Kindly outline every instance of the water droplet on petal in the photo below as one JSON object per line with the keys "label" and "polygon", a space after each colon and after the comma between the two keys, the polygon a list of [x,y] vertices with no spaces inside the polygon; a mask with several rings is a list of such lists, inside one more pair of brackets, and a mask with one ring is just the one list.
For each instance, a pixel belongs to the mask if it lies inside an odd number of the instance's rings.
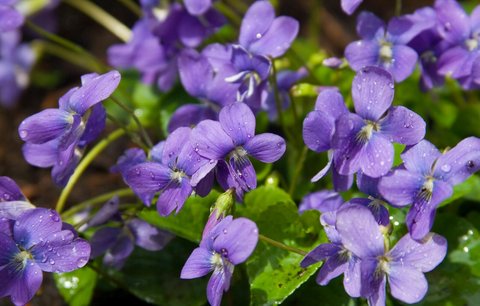
{"label": "water droplet on petal", "polygon": [[441,169],[442,171],[447,173],[450,172],[451,168],[452,167],[448,164],[445,164],[441,166]]}
{"label": "water droplet on petal", "polygon": [[53,265],[55,264],[55,261],[52,259],[50,259],[49,262],[52,266]]}
{"label": "water droplet on petal", "polygon": [[19,134],[22,139],[24,139],[28,136],[28,132],[25,130],[20,130]]}

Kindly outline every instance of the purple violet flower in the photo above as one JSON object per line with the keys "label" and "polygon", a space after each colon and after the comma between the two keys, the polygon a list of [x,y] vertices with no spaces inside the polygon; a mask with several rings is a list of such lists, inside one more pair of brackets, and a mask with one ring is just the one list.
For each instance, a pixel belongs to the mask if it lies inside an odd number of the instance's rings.
{"label": "purple violet flower", "polygon": [[319,180],[332,168],[333,183],[335,191],[341,191],[348,190],[351,186],[353,182],[353,175],[340,175],[336,169],[333,157],[333,137],[335,133],[335,125],[338,118],[345,114],[349,113],[344,103],[343,98],[337,89],[328,89],[321,91],[316,101],[314,110],[307,115],[303,123],[303,139],[308,148],[316,152],[323,152],[328,151],[328,164],[316,174],[311,180],[313,183]]}
{"label": "purple violet flower", "polygon": [[341,174],[346,175],[355,173],[360,169],[367,175],[371,177],[379,177],[384,175],[392,168],[394,153],[392,142],[397,142],[402,144],[411,145],[418,143],[425,136],[425,122],[419,115],[402,106],[391,106],[394,94],[394,83],[391,75],[386,71],[378,67],[365,67],[358,72],[352,83],[352,96],[356,114],[352,113],[343,114],[336,121],[335,133],[332,140],[334,152],[333,160],[337,171]]}
{"label": "purple violet flower", "polygon": [[211,161],[197,173],[197,177],[193,179],[196,183],[207,173],[217,166],[217,177],[221,186],[226,190],[230,188],[235,188],[239,198],[243,198],[243,193],[256,188],[257,183],[255,169],[248,158],[249,154],[261,162],[272,163],[281,158],[287,148],[284,138],[274,134],[266,133],[255,135],[255,128],[256,122],[254,114],[246,104],[240,102],[236,102],[223,108],[219,115],[219,121],[205,120],[201,122],[193,129],[191,141],[199,155]]}
{"label": "purple violet flower", "polygon": [[17,219],[20,214],[27,210],[35,208],[35,206],[29,202],[22,192],[17,184],[11,178],[4,176],[0,176],[0,219],[6,218],[7,219],[13,220]]}
{"label": "purple violet flower", "polygon": [[11,31],[4,33],[0,33],[0,105],[7,107],[12,107],[16,102],[21,94],[22,90],[26,88],[29,82],[29,73],[35,60],[35,55],[31,47],[26,44],[20,44],[21,35],[19,31]]}
{"label": "purple violet flower", "polygon": [[341,0],[341,6],[343,11],[349,15],[353,14],[353,13],[357,8],[363,1],[364,0]]}
{"label": "purple violet flower", "polygon": [[72,271],[83,267],[88,261],[90,254],[90,245],[70,230],[65,229],[59,215],[53,210],[41,208],[28,209],[17,217],[16,221],[0,219],[0,265],[0,296],[9,296],[15,305],[24,305],[29,302],[40,287],[43,278],[42,271],[59,273]]}
{"label": "purple violet flower", "polygon": [[299,206],[299,213],[303,213],[307,210],[317,210],[322,213],[337,210],[344,201],[339,193],[331,190],[323,190],[311,193],[303,197],[303,198]]}
{"label": "purple violet flower", "polygon": [[371,13],[363,12],[358,16],[357,31],[362,40],[350,43],[345,50],[345,56],[353,70],[357,71],[367,66],[377,66],[382,67],[391,73],[397,82],[401,82],[411,74],[414,70],[418,56],[416,52],[406,44],[416,35],[424,30],[433,26],[435,20],[427,19],[414,15],[409,15],[393,18],[387,26],[377,17]]}
{"label": "purple violet flower", "polygon": [[108,98],[120,83],[120,74],[116,71],[112,71],[102,75],[94,73],[82,76],[82,86],[73,88],[59,99],[59,109],[46,109],[25,119],[20,125],[18,130],[21,139],[26,142],[23,147],[23,154],[28,163],[42,168],[52,167],[52,177],[57,185],[64,186],[73,172],[79,160],[86,145],[96,139],[104,129],[106,118],[105,110],[100,102]]}
{"label": "purple violet flower", "polygon": [[118,209],[119,202],[118,197],[114,197],[113,199],[106,203],[88,223],[89,227],[102,225],[111,220],[120,222],[120,227],[107,226],[97,230],[91,239],[91,249],[92,247],[91,257],[94,258],[104,254],[103,263],[107,266],[117,269],[121,269],[134,249],[135,245],[150,251],[158,251],[164,248],[173,237],[173,235],[165,231],[160,230],[144,221],[137,218],[129,219],[124,222]]}
{"label": "purple violet flower", "polygon": [[124,179],[127,183],[143,201],[145,205],[149,206],[155,194],[162,191],[157,201],[157,209],[160,215],[165,216],[171,214],[174,210],[178,213],[187,199],[194,190],[201,196],[206,196],[211,190],[213,183],[213,178],[212,174],[205,176],[195,184],[192,184],[191,179],[198,169],[209,163],[209,161],[196,153],[190,138],[191,129],[186,127],[180,127],[169,135],[162,149],[162,155],[161,160],[154,160],[136,164],[128,168],[124,173]]}
{"label": "purple violet flower", "polygon": [[234,220],[232,216],[227,216],[211,229],[209,233],[203,237],[199,247],[195,249],[187,260],[181,272],[181,279],[191,279],[201,277],[212,271],[214,271],[207,285],[207,297],[211,306],[220,306],[223,293],[229,289],[232,275],[234,271],[234,266],[246,261],[255,248],[258,240],[258,229],[255,223],[248,219],[244,218],[238,218]]}
{"label": "purple violet flower", "polygon": [[0,33],[11,31],[16,29],[22,25],[24,21],[24,16],[13,7],[17,0],[0,0]]}
{"label": "purple violet flower", "polygon": [[201,15],[206,13],[212,6],[212,1],[214,0],[184,0],[184,4],[189,14],[194,15]]}
{"label": "purple violet flower", "polygon": [[475,8],[469,17],[458,2],[453,0],[437,0],[435,3],[435,9],[438,17],[439,23],[438,29],[443,39],[453,45],[441,55],[438,61],[438,73],[445,76],[448,75],[459,80],[462,85],[465,89],[480,88],[480,83],[476,83],[472,75],[474,63],[480,56],[480,5]]}
{"label": "purple violet flower", "polygon": [[360,295],[367,298],[370,305],[385,306],[385,288],[388,279],[392,296],[408,304],[419,302],[426,294],[428,286],[424,273],[432,270],[444,259],[447,249],[447,240],[440,235],[432,233],[428,234],[422,242],[415,241],[408,234],[401,238],[390,251],[385,245],[381,227],[367,208],[357,205],[349,205],[337,213],[336,227],[341,238],[342,243],[346,250],[359,258],[361,274]]}
{"label": "purple violet flower", "polygon": [[393,205],[399,206],[412,205],[406,219],[406,224],[413,239],[422,240],[432,228],[435,216],[436,208],[441,202],[452,195],[454,186],[462,182],[475,172],[480,169],[480,138],[470,137],[463,140],[450,150],[443,154],[438,151],[430,142],[424,140],[411,148],[401,155],[404,162],[403,167],[398,168],[380,180],[378,188],[382,196]]}

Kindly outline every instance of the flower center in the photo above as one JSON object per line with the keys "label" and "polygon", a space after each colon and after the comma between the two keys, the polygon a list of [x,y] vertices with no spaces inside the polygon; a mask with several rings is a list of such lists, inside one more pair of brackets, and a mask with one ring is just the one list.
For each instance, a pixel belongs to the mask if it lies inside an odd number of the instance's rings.
{"label": "flower center", "polygon": [[426,63],[435,63],[437,61],[437,57],[435,55],[433,51],[429,50],[424,52],[421,54],[421,60],[425,62]]}
{"label": "flower center", "polygon": [[470,38],[465,41],[465,45],[469,51],[473,51],[477,49],[479,45],[479,44],[478,40],[474,38]]}
{"label": "flower center", "polygon": [[374,131],[379,131],[380,127],[379,127],[378,123],[369,120],[365,120],[365,124],[366,123],[358,133],[356,137],[359,142],[364,143],[368,142],[368,141],[371,137]]}
{"label": "flower center", "polygon": [[431,200],[433,192],[434,184],[434,179],[432,176],[428,176],[423,185],[421,189],[419,194],[419,198],[424,200],[428,202],[429,201]]}
{"label": "flower center", "polygon": [[382,40],[379,52],[380,59],[385,63],[391,63],[392,61],[393,55],[392,44],[388,42]]}
{"label": "flower center", "polygon": [[14,260],[15,266],[17,270],[23,270],[25,267],[27,263],[27,260],[32,259],[33,259],[33,257],[30,252],[26,251],[27,250],[22,250],[14,256]]}
{"label": "flower center", "polygon": [[182,171],[178,170],[176,170],[172,172],[171,176],[171,180],[174,181],[178,181],[176,182],[181,183],[183,178],[186,176],[186,173]]}
{"label": "flower center", "polygon": [[378,262],[378,264],[374,273],[374,275],[376,278],[380,278],[383,274],[388,274],[390,270],[390,268],[389,261],[390,263],[390,258],[385,255],[382,255],[377,258]]}

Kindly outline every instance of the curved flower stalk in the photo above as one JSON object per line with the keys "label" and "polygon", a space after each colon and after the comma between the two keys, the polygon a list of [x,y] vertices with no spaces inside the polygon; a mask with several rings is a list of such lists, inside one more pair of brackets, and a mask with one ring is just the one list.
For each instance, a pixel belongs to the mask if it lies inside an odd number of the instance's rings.
{"label": "curved flower stalk", "polygon": [[454,186],[464,181],[471,175],[480,169],[480,139],[476,137],[470,137],[463,140],[452,149],[443,154],[429,142],[424,140],[401,155],[404,162],[402,167],[397,168],[379,181],[378,188],[382,196],[393,205],[399,206],[412,205],[407,215],[406,224],[413,239],[422,240],[432,228],[435,217],[436,207],[443,201],[452,195]]}
{"label": "curved flower stalk", "polygon": [[26,160],[32,165],[45,168],[52,167],[52,178],[57,185],[64,186],[72,174],[82,155],[82,150],[99,136],[105,127],[106,114],[105,110],[100,102],[108,98],[117,87],[120,81],[120,74],[116,71],[112,71],[102,75],[93,73],[82,76],[82,86],[73,88],[59,99],[59,109],[47,109],[25,119],[20,125],[18,130],[21,139],[26,142],[23,147],[23,153]]}
{"label": "curved flower stalk", "polygon": [[224,292],[228,290],[230,286],[230,282],[234,271],[234,266],[246,261],[255,248],[258,240],[258,229],[255,223],[248,219],[244,218],[239,218],[235,219],[231,216],[227,216],[214,226],[211,229],[207,234],[205,232],[199,247],[195,249],[187,260],[181,272],[181,279],[191,279],[201,277],[213,271],[213,273],[207,285],[207,297],[211,306],[219,306]]}

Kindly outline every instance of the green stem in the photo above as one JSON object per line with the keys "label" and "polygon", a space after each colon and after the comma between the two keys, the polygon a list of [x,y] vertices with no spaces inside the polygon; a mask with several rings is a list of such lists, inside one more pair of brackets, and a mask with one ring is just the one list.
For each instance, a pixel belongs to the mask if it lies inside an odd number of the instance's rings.
{"label": "green stem", "polygon": [[297,165],[297,166],[295,170],[294,175],[291,182],[289,190],[289,193],[292,197],[295,190],[297,184],[298,178],[299,178],[304,166],[306,158],[308,151],[308,149],[305,145],[298,160]]}
{"label": "green stem", "polygon": [[39,49],[45,52],[62,59],[70,63],[78,66],[88,71],[100,71],[98,64],[92,61],[87,58],[78,57],[78,53],[72,51],[59,45],[47,42],[48,41],[36,41],[32,43],[40,48]]}
{"label": "green stem", "polygon": [[[65,50],[60,53],[60,49],[56,48],[54,51],[51,44],[49,52],[50,51],[56,52],[56,55],[63,58],[68,60],[75,64],[85,67],[78,62],[85,60],[91,63],[91,67],[88,68],[98,72],[106,71],[109,69],[97,60],[97,58],[81,47],[74,43],[57,35],[47,31],[34,23],[27,19],[25,23],[32,30],[41,36],[52,42],[56,43],[60,46],[77,54],[75,62],[71,58],[71,54],[65,57],[62,56],[66,55]],[[80,54],[83,58],[78,58]]]}
{"label": "green stem", "polygon": [[92,2],[85,0],[64,0],[64,2],[84,13],[120,39],[125,42],[128,42],[132,34],[130,29],[107,12]]}
{"label": "green stem", "polygon": [[131,130],[122,122],[110,114],[107,113],[107,120],[111,121],[111,122],[119,128],[120,128],[124,129],[126,133],[130,138],[130,140],[145,151],[147,152],[151,149],[150,148],[146,146],[143,142],[141,138],[136,132]]}
{"label": "green stem", "polygon": [[62,218],[68,218],[81,211],[85,209],[93,207],[97,205],[102,204],[106,202],[114,196],[123,197],[133,196],[134,192],[129,188],[121,189],[106,193],[77,204],[62,214]]}
{"label": "green stem", "polygon": [[94,147],[88,153],[80,162],[62,192],[56,204],[56,208],[55,208],[58,213],[62,212],[65,205],[66,201],[72,190],[74,186],[81,176],[97,155],[98,155],[111,143],[125,134],[125,131],[122,129],[118,129],[110,134],[109,136],[101,141]]}
{"label": "green stem", "polygon": [[139,129],[139,131],[145,143],[149,148],[153,148],[153,143],[150,138],[137,116],[135,114],[133,110],[131,109],[125,104],[119,100],[114,96],[111,96],[110,99],[129,114],[133,117],[132,118],[135,122]]}
{"label": "green stem", "polygon": [[267,243],[276,247],[287,251],[296,253],[302,256],[304,256],[308,253],[298,248],[288,246],[282,243],[267,237],[263,235],[259,234],[259,239]]}
{"label": "green stem", "polygon": [[396,0],[395,7],[395,14],[396,16],[400,16],[402,11],[402,0]]}
{"label": "green stem", "polygon": [[[214,4],[214,7],[224,15],[231,21],[234,26],[240,26],[240,25],[242,21],[239,15],[234,11],[227,5],[219,1]],[[239,0],[235,0],[237,1]]]}
{"label": "green stem", "polygon": [[271,81],[274,93],[275,103],[279,120],[280,125],[283,127],[284,125],[284,121],[282,107],[279,90],[277,80],[277,73],[274,61],[272,58],[272,70]]}
{"label": "green stem", "polygon": [[142,11],[139,5],[134,2],[130,0],[117,0],[121,3],[126,7],[132,11],[135,14],[140,17],[142,16]]}

